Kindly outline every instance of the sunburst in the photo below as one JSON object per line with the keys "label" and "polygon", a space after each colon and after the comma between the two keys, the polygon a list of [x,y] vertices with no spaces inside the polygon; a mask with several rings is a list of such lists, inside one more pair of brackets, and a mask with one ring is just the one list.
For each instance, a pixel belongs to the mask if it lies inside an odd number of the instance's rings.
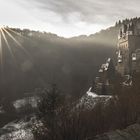
{"label": "sunburst", "polygon": [[[28,53],[20,43],[17,39],[16,41],[16,39],[7,29],[9,28],[4,28],[2,29],[6,32],[4,33],[8,33],[7,34],[17,45],[18,46],[27,54],[28,54]],[[14,30],[13,32],[15,32]],[[17,35],[18,35],[18,34],[17,33]]]}
{"label": "sunburst", "polygon": [[18,40],[18,38],[21,39],[25,38],[23,39],[28,40],[32,42],[32,40],[27,37],[23,35],[8,27],[2,27],[4,28],[0,28],[0,67],[2,68],[1,70],[2,74],[0,75],[3,75],[4,69],[3,62],[4,58],[3,54],[4,56],[3,52],[4,48],[3,43],[4,41],[11,55],[14,60],[15,64],[20,67],[18,64],[17,62],[16,64],[16,55],[15,55],[12,47],[13,47],[13,45],[11,46],[10,42],[9,44],[9,38],[11,43],[12,40],[14,44],[15,42],[15,47],[18,47],[24,54],[24,56],[25,54],[28,60],[29,58],[29,61],[33,64],[35,68],[34,70],[36,73],[36,74],[40,76],[40,79],[43,84],[44,87],[46,84],[46,83],[42,76],[41,75],[43,74],[41,74],[39,69],[39,72],[33,58],[32,57],[32,56],[22,45]]}
{"label": "sunburst", "polygon": [[3,65],[2,50],[2,39],[1,28],[0,30],[0,59],[1,69]]}
{"label": "sunburst", "polygon": [[0,28],[0,59],[1,69],[3,66],[3,48],[2,41],[3,39],[5,43],[8,48],[9,51],[12,57],[15,62],[16,65],[16,59],[12,49],[10,45],[7,37],[11,38],[16,45],[18,47],[23,50],[25,54],[26,52],[26,56],[27,54],[29,58],[30,55],[27,51],[21,44],[12,34],[13,33],[18,36],[22,37],[21,34],[7,27],[4,27]]}
{"label": "sunburst", "polygon": [[4,40],[10,52],[10,53],[13,58],[14,59],[15,59],[14,55],[10,46],[7,39],[5,34],[3,30],[3,28],[1,28],[1,33]]}
{"label": "sunburst", "polygon": [[10,31],[19,36],[25,37],[23,36],[19,33],[8,27],[6,29]]}

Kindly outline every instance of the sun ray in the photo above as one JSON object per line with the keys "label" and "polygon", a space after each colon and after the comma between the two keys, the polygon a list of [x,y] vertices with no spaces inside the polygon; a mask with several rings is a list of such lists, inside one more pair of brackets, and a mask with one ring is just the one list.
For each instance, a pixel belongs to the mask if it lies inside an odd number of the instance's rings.
{"label": "sun ray", "polygon": [[29,56],[30,56],[26,49],[11,35],[11,33],[8,33],[10,32],[5,29],[7,28],[3,28],[3,29],[9,36],[21,49]]}
{"label": "sun ray", "polygon": [[[8,27],[5,28],[5,29],[10,31],[14,33],[16,35],[20,37],[24,37],[23,38],[28,40],[30,39],[25,36],[15,31]],[[30,40],[30,41],[34,42],[31,40]]]}
{"label": "sun ray", "polygon": [[7,28],[3,28],[4,31],[8,34],[11,39],[13,39],[13,40],[18,46],[22,46],[10,33],[5,29]]}
{"label": "sun ray", "polygon": [[16,60],[11,48],[6,37],[4,33],[3,28],[1,30],[2,36],[8,48],[10,53],[16,63]]}
{"label": "sun ray", "polygon": [[[20,37],[23,37],[24,39],[28,39],[27,37],[23,36],[23,35],[9,28],[8,26],[7,28],[4,29],[7,31],[8,33],[11,34],[9,31],[13,32],[16,35]],[[24,49],[24,51],[27,51],[27,50],[25,50],[25,48],[23,48],[23,46],[19,43],[21,48],[22,47],[22,49]],[[8,30],[10,30],[8,31]],[[12,35],[11,35],[12,36]],[[16,40],[17,41],[17,40]]]}
{"label": "sun ray", "polygon": [[13,30],[8,27],[6,29],[10,31],[19,36],[25,37],[24,36],[17,32]]}
{"label": "sun ray", "polygon": [[1,28],[0,31],[0,62],[1,66],[0,64],[1,70],[3,69],[3,57],[2,50],[3,52],[2,47],[2,41]]}

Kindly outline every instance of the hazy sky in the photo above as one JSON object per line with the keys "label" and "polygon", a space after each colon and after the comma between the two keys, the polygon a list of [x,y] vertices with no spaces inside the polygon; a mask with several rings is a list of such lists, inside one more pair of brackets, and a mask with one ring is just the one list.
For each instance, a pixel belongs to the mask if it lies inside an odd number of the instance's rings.
{"label": "hazy sky", "polygon": [[116,21],[120,19],[126,18],[135,17],[140,15],[140,0],[0,0],[0,25],[7,25],[11,27],[30,28],[31,29],[43,31],[55,33],[61,36],[69,37],[84,34],[92,34],[103,29],[115,24]]}

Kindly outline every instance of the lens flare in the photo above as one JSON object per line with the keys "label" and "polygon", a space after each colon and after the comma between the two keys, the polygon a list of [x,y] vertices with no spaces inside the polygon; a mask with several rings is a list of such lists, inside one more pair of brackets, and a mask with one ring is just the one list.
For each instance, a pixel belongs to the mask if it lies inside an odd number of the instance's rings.
{"label": "lens flare", "polygon": [[[16,40],[16,38],[6,29],[10,29],[8,28],[3,28],[3,29],[12,40],[17,44],[20,48],[21,49],[26,53],[26,55],[30,56],[28,52],[26,50],[20,43],[20,42]],[[12,30],[10,31],[12,31],[18,35],[19,35],[19,34]]]}
{"label": "lens flare", "polygon": [[0,66],[2,70],[3,68],[3,43],[4,41],[9,51],[11,56],[12,56],[13,61],[14,60],[16,67],[17,65],[16,59],[11,46],[10,45],[8,39],[12,39],[12,41],[16,44],[15,46],[20,48],[26,55],[27,57],[31,59],[31,56],[27,51],[21,44],[12,34],[13,33],[18,36],[21,37],[23,36],[19,33],[13,30],[8,27],[0,27]]}
{"label": "lens flare", "polygon": [[3,60],[2,47],[2,40],[1,27],[0,29],[0,61],[1,69],[3,69]]}
{"label": "lens flare", "polygon": [[6,29],[10,31],[19,36],[22,36],[23,37],[21,34],[13,30],[8,27]]}
{"label": "lens flare", "polygon": [[18,47],[24,54],[24,56],[25,54],[28,60],[29,58],[29,60],[34,66],[35,67],[37,68],[35,69],[34,70],[37,75],[39,75],[40,79],[40,81],[44,84],[42,85],[46,85],[46,83],[44,79],[41,77],[43,77],[41,73],[40,74],[40,69],[39,71],[37,70],[38,66],[35,65],[37,64],[35,64],[31,54],[27,51],[17,39],[18,36],[20,38],[18,39],[23,39],[23,38],[32,42],[32,40],[25,36],[23,36],[23,35],[8,27],[0,27],[0,68],[2,68],[1,73],[2,77],[4,74],[4,61],[3,61],[5,57],[4,56],[4,52],[3,54],[4,48],[3,43],[5,43],[6,47],[7,45],[8,51],[9,51],[11,55],[13,60],[14,60],[15,64],[15,66],[21,68],[20,64],[19,66],[16,60],[16,56],[13,51],[12,47],[14,47],[13,45],[11,46],[9,42],[9,38],[11,43],[11,41],[13,41],[12,45],[14,43],[16,47]]}
{"label": "lens flare", "polygon": [[9,44],[5,34],[4,35],[3,27],[1,30],[2,36],[8,48],[10,53],[14,60],[15,61],[16,61],[15,57]]}

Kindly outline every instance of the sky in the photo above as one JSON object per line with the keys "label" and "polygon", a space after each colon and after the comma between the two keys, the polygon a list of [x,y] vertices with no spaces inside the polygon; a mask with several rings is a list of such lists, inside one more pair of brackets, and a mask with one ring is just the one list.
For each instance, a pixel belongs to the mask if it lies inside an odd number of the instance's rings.
{"label": "sky", "polygon": [[0,0],[0,26],[5,26],[21,28],[28,28],[32,30],[40,31],[44,31],[54,33],[60,36],[69,37],[81,35],[88,35],[93,34],[101,30],[101,29],[105,29],[115,24],[115,22],[121,19],[136,17],[139,17],[140,11],[139,4],[140,6],[140,0]]}

